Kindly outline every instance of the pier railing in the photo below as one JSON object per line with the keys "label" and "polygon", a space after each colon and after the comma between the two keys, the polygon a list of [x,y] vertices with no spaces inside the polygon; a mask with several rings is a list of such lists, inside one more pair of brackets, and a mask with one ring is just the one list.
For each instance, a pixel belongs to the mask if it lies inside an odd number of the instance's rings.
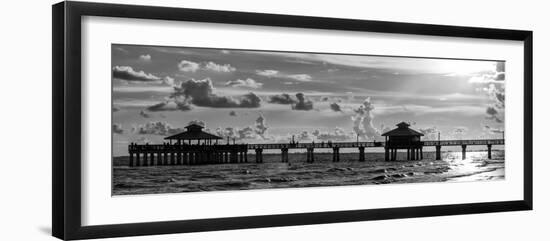
{"label": "pier railing", "polygon": [[128,146],[129,156],[129,166],[170,165],[185,165],[208,164],[233,163],[244,163],[248,162],[248,150],[255,150],[255,160],[258,164],[263,162],[263,150],[268,149],[277,149],[281,151],[281,162],[289,162],[288,154],[290,149],[304,149],[307,151],[306,158],[306,162],[314,162],[315,158],[315,149],[322,148],[332,149],[334,163],[340,161],[340,148],[358,148],[359,152],[358,161],[365,161],[365,148],[385,147],[385,161],[396,160],[398,149],[406,149],[407,155],[407,160],[419,160],[423,159],[423,147],[430,146],[434,146],[436,151],[436,160],[441,160],[441,150],[442,146],[461,146],[462,150],[462,158],[466,159],[466,147],[472,145],[486,145],[488,152],[488,158],[491,159],[491,150],[493,145],[504,145],[504,139],[479,139],[477,140],[453,140],[427,141],[417,142],[410,146],[394,145],[391,142],[387,147],[385,142],[338,142],[284,143],[242,144],[224,144],[202,145],[172,144],[148,144],[140,145],[132,143]]}

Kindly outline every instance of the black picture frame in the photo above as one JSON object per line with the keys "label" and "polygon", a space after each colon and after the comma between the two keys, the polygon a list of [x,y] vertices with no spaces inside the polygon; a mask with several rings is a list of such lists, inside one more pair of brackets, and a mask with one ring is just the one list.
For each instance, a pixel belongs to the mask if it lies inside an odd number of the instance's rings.
{"label": "black picture frame", "polygon": [[[532,75],[533,31],[466,27],[344,19],[238,12],[112,4],[81,2],[61,2],[52,6],[53,39],[52,44],[53,81],[52,160],[53,189],[52,200],[52,232],[55,237],[66,240],[207,231],[330,223],[434,216],[527,210],[532,210],[533,199],[532,178]],[[413,207],[339,211],[204,219],[155,222],[140,222],[110,225],[82,226],[81,219],[81,131],[81,16],[93,16],[219,23],[306,28],[316,29],[360,31],[386,33],[475,38],[486,39],[524,41],[524,174],[523,199],[497,202],[470,203]]]}

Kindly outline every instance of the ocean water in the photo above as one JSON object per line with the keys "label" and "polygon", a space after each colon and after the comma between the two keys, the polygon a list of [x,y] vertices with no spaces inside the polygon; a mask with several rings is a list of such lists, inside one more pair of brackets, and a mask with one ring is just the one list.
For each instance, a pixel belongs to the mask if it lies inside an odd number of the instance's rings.
{"label": "ocean water", "polygon": [[[264,154],[264,163],[258,164],[252,163],[199,165],[193,166],[167,166],[127,167],[128,157],[118,157],[113,159],[112,195],[167,193],[238,190],[330,186],[353,185],[376,185],[405,183],[479,181],[504,180],[504,151],[494,150],[492,154],[492,159],[488,160],[486,151],[477,151],[467,152],[467,158],[462,161],[460,152],[442,152],[442,160],[435,161],[434,153],[428,152],[424,154],[425,159],[417,161],[400,161],[384,162],[384,153],[366,153],[366,161],[358,162],[358,153],[341,153],[340,162],[332,162],[332,153],[315,153],[315,163],[305,163],[305,153],[299,153],[289,154],[289,163],[281,163],[279,154]],[[249,154],[248,160],[253,161],[255,156]],[[399,153],[398,158],[404,159],[403,153]]]}

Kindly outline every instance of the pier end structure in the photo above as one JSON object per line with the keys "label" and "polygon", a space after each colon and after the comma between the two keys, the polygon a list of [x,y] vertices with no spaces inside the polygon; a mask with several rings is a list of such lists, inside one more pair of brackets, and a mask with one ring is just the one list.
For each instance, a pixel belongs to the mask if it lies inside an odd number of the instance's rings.
{"label": "pier end structure", "polygon": [[218,143],[218,141],[224,138],[202,131],[204,127],[196,124],[192,124],[185,127],[186,131],[164,138],[166,141],[162,144],[152,144],[138,145],[134,143],[129,144],[129,167],[138,166],[169,165],[191,165],[208,164],[231,163],[243,163],[248,162],[247,153],[249,147],[245,144],[230,144],[229,142],[225,144]]}
{"label": "pier end structure", "polygon": [[419,160],[423,159],[423,143],[420,138],[425,135],[410,128],[410,124],[404,122],[400,122],[395,129],[389,131],[382,134],[385,138],[385,161],[393,161],[397,160],[397,154],[398,150],[403,149],[407,150],[407,160]]}

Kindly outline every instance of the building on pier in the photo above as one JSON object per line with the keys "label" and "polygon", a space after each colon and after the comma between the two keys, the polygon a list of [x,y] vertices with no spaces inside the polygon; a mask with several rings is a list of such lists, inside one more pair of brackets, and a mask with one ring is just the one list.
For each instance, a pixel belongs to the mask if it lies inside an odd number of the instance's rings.
{"label": "building on pier", "polygon": [[397,128],[389,131],[382,134],[385,138],[385,161],[393,160],[397,160],[397,150],[402,149],[407,149],[407,160],[418,160],[423,159],[423,153],[422,149],[423,145],[421,138],[423,134],[417,131],[410,128],[410,124],[403,122],[396,124]]}
{"label": "building on pier", "polygon": [[218,145],[218,141],[221,137],[202,131],[204,127],[196,124],[192,124],[185,127],[187,131],[164,138],[169,141],[162,144],[151,144],[139,145],[132,143],[128,146],[129,150],[129,167],[138,166],[169,165],[191,165],[210,164],[233,163],[241,163],[248,162],[247,153],[248,149],[247,144],[230,144]]}
{"label": "building on pier", "polygon": [[185,127],[187,131],[163,138],[169,141],[171,145],[173,140],[178,144],[184,145],[200,144],[208,145],[217,144],[218,140],[223,138],[203,131],[203,126],[196,124],[192,124]]}

